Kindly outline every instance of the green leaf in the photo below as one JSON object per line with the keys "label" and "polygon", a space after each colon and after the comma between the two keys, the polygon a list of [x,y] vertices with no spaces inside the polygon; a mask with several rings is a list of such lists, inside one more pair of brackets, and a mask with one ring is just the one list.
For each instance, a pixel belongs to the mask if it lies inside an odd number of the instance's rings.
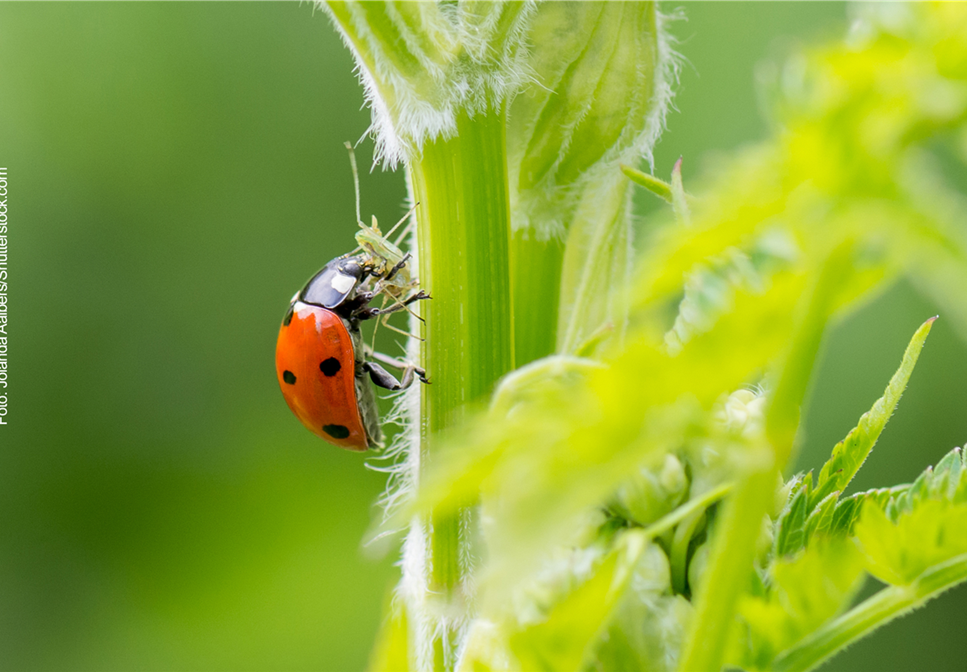
{"label": "green leaf", "polygon": [[798,490],[790,503],[787,511],[779,519],[776,531],[775,546],[775,554],[780,556],[793,554],[806,544],[806,520],[809,516],[809,508],[810,474],[806,478],[805,484]]}
{"label": "green leaf", "polygon": [[811,472],[796,485],[791,493],[789,502],[777,520],[774,544],[774,555],[779,556],[788,555],[796,552],[802,548],[806,542],[805,526],[810,512],[809,505],[812,477]]}
{"label": "green leaf", "polygon": [[[577,671],[583,668],[584,663],[634,572],[638,567],[648,541],[639,533],[624,534],[618,548],[607,556],[594,571],[591,577],[552,608],[544,621],[519,630],[510,637],[510,648],[522,670],[557,672]],[[662,584],[661,577],[652,570],[648,574],[648,579]],[[655,561],[654,552],[645,553],[646,563]]]}
{"label": "green leaf", "polygon": [[775,272],[783,263],[767,255],[759,255],[754,264],[751,256],[739,250],[731,249],[718,258],[711,259],[695,268],[687,275],[684,292],[674,324],[665,336],[665,341],[672,352],[676,352],[695,335],[708,331],[722,314],[728,312],[732,307],[737,291],[744,291],[754,294],[761,294],[764,290],[770,274]]}
{"label": "green leaf", "polygon": [[967,479],[964,464],[964,451],[960,448],[956,448],[951,451],[933,468],[928,468],[918,478],[915,484],[900,485],[889,488],[881,488],[855,494],[837,503],[830,529],[830,534],[851,535],[864,507],[867,503],[888,513],[891,520],[895,522],[900,512],[912,510],[917,503],[927,498],[943,499],[956,504],[967,502]]}
{"label": "green leaf", "polygon": [[667,100],[655,95],[668,55],[661,53],[655,3],[649,2],[632,3],[550,3],[540,6],[532,20],[527,67],[541,78],[515,99],[510,111],[510,137],[513,147],[520,148],[519,169],[511,168],[522,195],[538,185],[555,188],[571,184],[607,153],[616,154],[615,149],[636,158],[630,149],[642,150],[640,134],[654,131]]}
{"label": "green leaf", "polygon": [[839,491],[834,491],[821,500],[810,513],[806,521],[805,538],[807,544],[815,535],[828,536],[832,528],[834,515],[839,494]]}
{"label": "green leaf", "polygon": [[844,540],[824,540],[812,545],[796,557],[778,560],[770,569],[772,580],[765,597],[743,597],[738,610],[747,630],[745,637],[736,637],[730,663],[748,668],[767,670],[776,655],[798,642],[846,608],[861,585],[864,565],[862,557],[851,542]]}
{"label": "green leaf", "polygon": [[627,306],[615,289],[626,285],[631,272],[632,258],[630,253],[631,219],[628,211],[627,182],[606,174],[589,182],[581,193],[571,219],[562,263],[556,353],[568,355],[575,354],[585,341],[602,325],[607,323],[616,324],[622,333],[627,320]]}
{"label": "green leaf", "polygon": [[880,488],[858,493],[837,502],[829,528],[830,534],[846,536],[852,534],[854,525],[858,520],[864,504],[868,500],[876,503],[883,509],[892,498],[908,489],[910,485],[901,485],[890,488]]}
{"label": "green leaf", "polygon": [[823,466],[818,478],[813,506],[832,489],[843,491],[858,471],[874,446],[880,434],[894,411],[908,382],[927,337],[936,318],[930,318],[916,332],[905,350],[900,367],[892,377],[883,395],[874,404],[870,411],[863,414],[856,427],[849,432],[846,438],[834,447],[831,457]]}
{"label": "green leaf", "polygon": [[856,540],[868,572],[890,585],[841,616],[824,624],[815,631],[777,656],[772,667],[773,672],[803,672],[814,667],[843,647],[928,601],[942,592],[967,579],[967,480],[965,476],[963,452],[958,448],[947,454],[935,468],[925,470],[913,485],[860,493],[839,503],[833,524],[841,534],[847,532],[858,507],[862,511],[855,525]]}
{"label": "green leaf", "polygon": [[940,499],[955,504],[967,503],[967,471],[964,467],[965,451],[961,448],[956,448],[951,451],[933,468],[928,468],[909,486],[890,500],[884,508],[889,510],[891,503],[896,513],[890,518],[896,522],[896,514],[912,510],[921,502],[928,499]]}
{"label": "green leaf", "polygon": [[929,569],[909,585],[887,587],[841,616],[827,622],[800,642],[778,655],[770,668],[772,672],[805,672],[813,669],[838,651],[887,623],[921,606],[931,599],[967,579],[967,555],[960,555]]}
{"label": "green leaf", "polygon": [[967,552],[967,503],[956,504],[938,499],[927,499],[919,502],[912,510],[901,512],[895,523],[875,504],[867,502],[854,532],[867,558],[869,571],[880,580],[892,585],[907,585],[931,567]]}

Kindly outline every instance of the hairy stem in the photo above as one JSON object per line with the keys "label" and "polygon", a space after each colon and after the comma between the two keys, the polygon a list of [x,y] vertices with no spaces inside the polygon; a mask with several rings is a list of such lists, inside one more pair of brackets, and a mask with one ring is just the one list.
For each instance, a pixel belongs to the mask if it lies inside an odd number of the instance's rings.
{"label": "hairy stem", "polygon": [[838,651],[870,633],[886,623],[911,611],[942,592],[967,579],[967,553],[953,558],[928,570],[908,586],[892,586],[884,589],[838,618],[831,621],[794,647],[785,651],[777,657],[772,667],[775,672],[805,672],[814,668]]}
{"label": "hairy stem", "polygon": [[[434,297],[422,306],[425,321],[422,361],[433,383],[422,388],[421,465],[424,470],[433,458],[426,439],[458,422],[468,403],[487,399],[498,379],[513,367],[512,315],[509,250],[510,228],[503,115],[495,111],[472,118],[462,112],[457,119],[457,136],[426,143],[421,156],[410,164],[410,179],[417,207],[421,285]],[[430,594],[442,602],[441,613],[452,614],[459,608],[466,540],[462,539],[461,515],[432,515],[428,531],[428,586]],[[452,669],[457,633],[455,625],[444,617],[433,641],[434,670]]]}

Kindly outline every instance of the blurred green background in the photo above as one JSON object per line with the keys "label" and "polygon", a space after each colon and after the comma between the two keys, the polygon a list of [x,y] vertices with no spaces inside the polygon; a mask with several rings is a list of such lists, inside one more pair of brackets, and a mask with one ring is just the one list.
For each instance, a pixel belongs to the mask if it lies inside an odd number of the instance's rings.
{"label": "blurred green background", "polygon": [[[290,295],[325,261],[353,247],[353,186],[342,141],[360,139],[370,122],[349,56],[322,13],[309,4],[287,3],[0,3],[0,159],[10,176],[11,364],[9,427],[0,428],[0,663],[4,670],[353,670],[364,666],[387,588],[394,582],[393,558],[367,559],[359,546],[385,478],[363,467],[364,457],[332,448],[306,431],[290,414],[276,386],[272,360],[277,327]],[[755,65],[802,40],[843,35],[848,15],[842,3],[688,3],[674,29],[687,60],[668,130],[656,151],[656,173],[667,176],[676,157],[684,154],[686,186],[710,154],[767,136],[754,87]],[[801,467],[817,466],[882,391],[915,327],[937,310],[902,284],[851,317],[831,334],[808,415]],[[864,488],[907,481],[967,436],[967,350],[942,319],[934,329],[907,394],[856,486]],[[961,588],[849,650],[827,667],[831,670],[963,669],[966,589]],[[391,223],[403,212],[404,177],[378,171],[362,175],[363,211]],[[356,150],[364,168],[372,161],[370,143]],[[642,210],[657,207],[642,195]]]}

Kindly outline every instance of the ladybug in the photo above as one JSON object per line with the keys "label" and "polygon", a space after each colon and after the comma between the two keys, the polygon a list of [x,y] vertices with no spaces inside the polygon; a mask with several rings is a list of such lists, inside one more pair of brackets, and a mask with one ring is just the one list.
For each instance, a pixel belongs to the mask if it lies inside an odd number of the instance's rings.
{"label": "ladybug", "polygon": [[[290,409],[309,430],[330,443],[350,450],[361,451],[382,446],[382,436],[374,391],[365,378],[383,389],[400,390],[410,386],[416,378],[425,383],[429,382],[423,369],[380,354],[366,351],[359,327],[361,321],[405,309],[406,305],[430,297],[421,290],[388,309],[370,307],[369,303],[376,295],[367,288],[370,277],[379,280],[377,269],[364,257],[343,256],[330,261],[292,298],[279,332],[276,351],[276,369],[280,388]],[[377,363],[368,359],[366,354],[403,371],[402,380],[398,380]]]}

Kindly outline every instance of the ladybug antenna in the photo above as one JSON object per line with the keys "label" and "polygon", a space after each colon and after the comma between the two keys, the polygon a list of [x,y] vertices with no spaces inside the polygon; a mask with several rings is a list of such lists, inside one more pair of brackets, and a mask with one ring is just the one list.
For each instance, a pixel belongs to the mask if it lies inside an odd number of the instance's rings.
{"label": "ladybug antenna", "polygon": [[358,173],[353,147],[350,142],[345,142],[344,145],[348,150],[354,182],[355,200],[355,209],[357,222],[359,226],[365,228],[364,224],[362,223],[360,211],[360,193]]}

